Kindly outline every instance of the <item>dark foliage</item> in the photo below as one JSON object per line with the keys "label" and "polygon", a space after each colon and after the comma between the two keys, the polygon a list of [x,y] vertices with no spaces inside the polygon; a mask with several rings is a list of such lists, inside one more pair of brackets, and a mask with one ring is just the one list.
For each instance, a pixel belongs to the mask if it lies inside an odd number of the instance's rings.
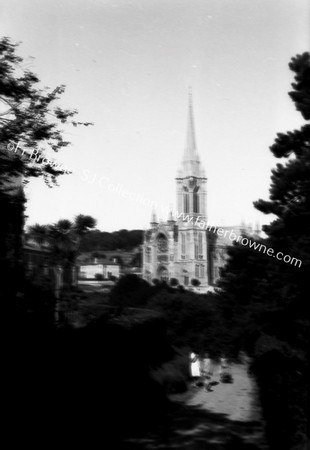
{"label": "dark foliage", "polygon": [[[53,90],[41,87],[37,75],[26,69],[21,58],[16,54],[17,44],[12,43],[8,37],[0,38],[0,101],[1,105],[0,124],[0,204],[2,215],[0,234],[0,271],[3,278],[0,295],[5,298],[13,298],[18,291],[22,280],[22,235],[24,223],[24,204],[23,185],[28,182],[30,177],[40,177],[50,186],[56,185],[57,177],[65,172],[56,161],[49,161],[50,157],[42,165],[42,160],[46,155],[46,151],[50,150],[56,153],[67,146],[69,142],[64,140],[62,127],[66,124],[73,123],[71,119],[76,115],[78,111],[59,108],[57,101],[65,90],[63,85],[57,87]],[[40,157],[41,162],[35,161],[36,156]],[[91,125],[88,123],[80,123],[84,125]]]}
{"label": "dark foliage", "polygon": [[1,300],[7,299],[10,303],[10,299],[14,298],[23,279],[23,269],[22,234],[24,223],[24,209],[25,199],[22,189],[14,195],[3,192],[0,188],[0,206],[1,210],[0,233],[0,271],[1,275],[0,292],[0,296]]}
{"label": "dark foliage", "polygon": [[22,312],[21,316],[16,313],[10,326],[11,358],[7,366],[9,397],[9,404],[6,410],[12,424],[20,432],[11,434],[11,443],[21,440],[23,444],[42,445],[42,439],[47,439],[52,445],[81,445],[86,448],[93,448],[99,444],[106,448],[118,448],[124,438],[130,435],[140,434],[160,420],[167,406],[164,390],[150,377],[150,367],[156,367],[171,356],[171,351],[167,345],[165,334],[165,324],[162,318],[155,314],[136,317],[120,317],[116,320],[107,316],[80,329],[63,328],[57,329],[44,326],[41,319]]}
{"label": "dark foliage", "polygon": [[154,289],[147,282],[136,275],[132,274],[122,276],[116,285],[113,288],[110,295],[111,305],[116,306],[121,308],[126,307],[145,307],[147,303],[150,296],[154,295]]}
{"label": "dark foliage", "polygon": [[171,278],[170,281],[170,285],[173,286],[178,286],[179,282],[179,280],[175,278]]}
{"label": "dark foliage", "polygon": [[152,296],[147,304],[148,308],[161,312],[166,319],[167,325],[168,336],[172,345],[182,349],[184,347],[192,349],[195,353],[202,354],[207,351],[213,358],[218,358],[226,347],[224,343],[221,331],[221,322],[216,303],[213,296],[209,295],[199,295],[191,292],[172,289],[168,289],[163,287],[157,294]]}
{"label": "dark foliage", "polygon": [[[16,53],[17,44],[12,43],[9,38],[5,37],[0,40],[0,101],[5,108],[0,117],[1,177],[0,186],[11,181],[12,176],[41,177],[50,185],[55,184],[58,176],[65,172],[56,165],[48,162],[47,164],[33,163],[34,158],[29,158],[30,153],[44,156],[47,149],[57,152],[71,143],[64,140],[62,131],[59,126],[68,123],[72,123],[72,118],[77,114],[76,110],[61,109],[56,103],[65,90],[65,86],[61,85],[52,90],[40,87],[38,76],[23,67],[23,60]],[[84,125],[91,123],[80,123]]]}
{"label": "dark foliage", "polygon": [[100,251],[109,250],[116,250],[120,249],[125,250],[130,250],[142,244],[143,238],[143,230],[123,230],[125,229],[117,231],[111,233],[97,230],[91,231],[86,234],[83,239],[81,243],[81,251],[84,252]]}
{"label": "dark foliage", "polygon": [[56,266],[61,265],[64,271],[64,282],[65,288],[72,288],[72,274],[75,263],[80,251],[80,244],[83,237],[89,230],[95,227],[96,221],[93,217],[86,215],[79,214],[72,222],[66,219],[60,219],[56,224],[42,225],[38,224],[28,227],[27,239],[29,237],[35,241],[40,247],[44,244],[48,244],[49,247],[51,263]]}
{"label": "dark foliage", "polygon": [[121,278],[112,290],[110,296],[110,304],[122,308],[146,308],[146,309],[160,312],[166,321],[169,340],[171,344],[179,348],[185,347],[194,349],[198,353],[203,353],[207,351],[217,359],[227,347],[225,340],[226,336],[221,331],[221,320],[219,315],[215,297],[211,295],[206,296],[200,295],[183,290],[173,288],[163,282],[158,281],[155,285],[151,286],[144,280],[134,275],[128,275]]}
{"label": "dark foliage", "polygon": [[95,275],[95,279],[101,281],[99,280],[103,280],[104,279],[103,274],[99,273],[96,273]]}
{"label": "dark foliage", "polygon": [[[308,122],[299,130],[279,134],[270,149],[276,158],[285,158],[284,163],[278,164],[272,172],[270,192],[270,199],[255,201],[255,207],[265,214],[273,214],[277,217],[270,225],[263,227],[268,237],[262,242],[268,247],[302,261],[301,265],[289,264],[242,246],[236,245],[229,251],[230,259],[219,284],[218,303],[223,319],[223,331],[227,336],[228,350],[232,354],[244,349],[253,357],[253,370],[258,380],[264,415],[267,422],[267,432],[271,449],[298,450],[306,447],[306,400],[308,363],[307,359],[308,343],[308,281],[310,270],[310,126]],[[310,56],[308,52],[291,59],[290,67],[295,73],[295,82],[290,96],[305,119],[310,120]]]}

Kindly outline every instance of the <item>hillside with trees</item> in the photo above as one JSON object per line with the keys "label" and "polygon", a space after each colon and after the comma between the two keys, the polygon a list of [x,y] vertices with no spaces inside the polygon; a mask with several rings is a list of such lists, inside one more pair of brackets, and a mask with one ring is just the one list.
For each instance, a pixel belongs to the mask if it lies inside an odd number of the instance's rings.
{"label": "hillside with trees", "polygon": [[125,250],[131,250],[138,246],[142,244],[143,240],[143,230],[130,230],[122,229],[122,230],[111,232],[106,232],[97,230],[93,230],[86,233],[81,242],[81,252],[86,252],[110,250],[116,250],[120,249]]}

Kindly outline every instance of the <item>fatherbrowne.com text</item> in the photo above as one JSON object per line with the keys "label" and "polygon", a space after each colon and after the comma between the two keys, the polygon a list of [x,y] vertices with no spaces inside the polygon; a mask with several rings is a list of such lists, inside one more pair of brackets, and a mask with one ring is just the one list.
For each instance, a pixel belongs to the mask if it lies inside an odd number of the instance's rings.
{"label": "fatherbrowne.com text", "polygon": [[185,221],[191,224],[197,225],[199,228],[204,229],[211,231],[219,236],[227,237],[227,234],[231,242],[232,241],[240,242],[244,246],[248,246],[248,247],[263,253],[275,258],[280,261],[296,266],[301,267],[302,261],[296,258],[289,255],[284,255],[283,252],[277,252],[272,248],[267,248],[264,244],[257,242],[253,241],[247,237],[240,235],[235,234],[233,229],[227,229],[225,230],[222,228],[214,226],[208,224],[204,221],[200,220],[201,216],[195,218],[183,212],[181,213],[177,213],[176,217]]}

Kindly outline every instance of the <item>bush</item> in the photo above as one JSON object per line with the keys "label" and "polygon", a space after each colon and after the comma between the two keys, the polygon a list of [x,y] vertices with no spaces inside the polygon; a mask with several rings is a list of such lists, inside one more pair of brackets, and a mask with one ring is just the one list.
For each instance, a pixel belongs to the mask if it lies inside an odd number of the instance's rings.
{"label": "bush", "polygon": [[174,286],[178,286],[179,282],[178,279],[174,278],[171,278],[170,281],[170,285],[174,287]]}
{"label": "bush", "polygon": [[157,369],[152,371],[151,374],[152,378],[162,386],[167,394],[183,393],[187,390],[188,372],[188,362],[187,355],[180,355],[175,356],[172,360],[163,364],[162,366]]}
{"label": "bush", "polygon": [[100,252],[93,252],[92,255],[93,258],[106,258],[106,255],[104,253]]}
{"label": "bush", "polygon": [[113,305],[120,307],[142,307],[146,305],[148,299],[152,292],[152,287],[144,280],[136,275],[132,274],[128,274],[120,278],[116,284],[113,288],[110,295],[110,300]]}
{"label": "bush", "polygon": [[200,286],[201,283],[198,279],[194,278],[190,280],[192,281],[191,282],[192,286],[196,287]]}
{"label": "bush", "polygon": [[104,279],[103,274],[99,273],[96,273],[95,275],[95,279],[99,281],[99,280],[102,281]]}

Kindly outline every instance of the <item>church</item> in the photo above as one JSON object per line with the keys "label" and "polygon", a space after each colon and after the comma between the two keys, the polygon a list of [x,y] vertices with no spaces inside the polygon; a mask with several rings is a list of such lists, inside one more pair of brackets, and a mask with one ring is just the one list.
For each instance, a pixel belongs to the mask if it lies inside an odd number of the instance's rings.
{"label": "church", "polygon": [[196,144],[192,95],[189,91],[188,110],[188,117],[186,143],[182,161],[176,177],[177,212],[174,217],[171,211],[167,221],[157,221],[155,211],[152,215],[149,229],[145,231],[143,245],[143,278],[149,282],[156,280],[165,281],[169,283],[182,285],[186,288],[194,287],[201,292],[205,292],[215,284],[220,274],[220,268],[224,266],[227,255],[227,246],[233,244],[227,237],[228,230],[232,229],[236,232],[241,234],[244,230],[241,226],[227,227],[222,227],[221,230],[227,230],[224,237],[215,232],[220,229],[215,227],[203,228],[200,223],[207,223],[207,211],[206,207],[207,193],[207,180],[204,168],[202,166]]}

